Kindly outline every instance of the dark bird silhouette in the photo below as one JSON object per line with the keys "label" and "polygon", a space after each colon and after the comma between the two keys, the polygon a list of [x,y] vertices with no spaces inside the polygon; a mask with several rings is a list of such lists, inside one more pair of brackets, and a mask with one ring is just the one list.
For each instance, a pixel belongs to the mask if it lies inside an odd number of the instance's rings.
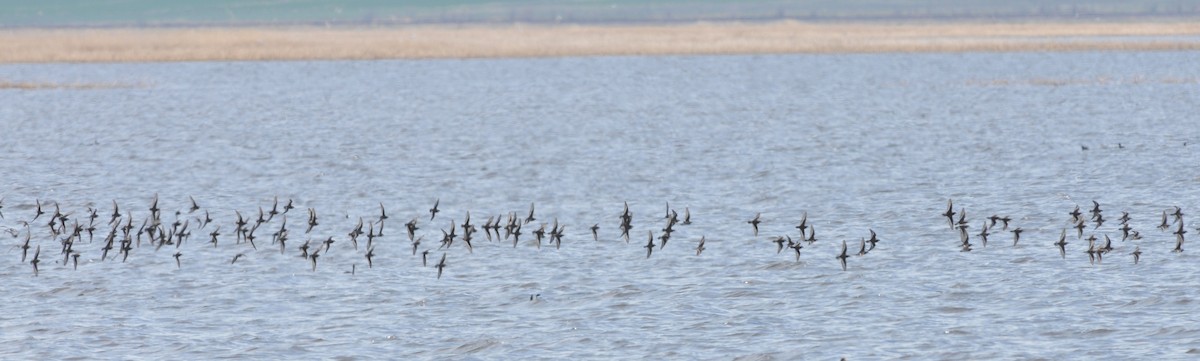
{"label": "dark bird silhouette", "polygon": [[316,212],[314,208],[309,208],[309,214],[308,227],[305,232],[306,234],[310,233],[313,228],[318,225],[318,218]]}
{"label": "dark bird silhouette", "polygon": [[33,258],[30,262],[32,266],[34,273],[35,277],[37,277],[39,273],[38,265],[40,262],[39,258],[40,254],[40,245],[36,247],[35,255]]}
{"label": "dark bird silhouette", "polygon": [[1086,252],[1089,257],[1089,263],[1094,265],[1096,262],[1096,258],[1099,253],[1095,248],[1094,237],[1089,240],[1089,247]]}
{"label": "dark bird silhouette", "polygon": [[422,261],[423,267],[427,267],[427,255],[430,253],[429,250],[424,250],[422,253]]}
{"label": "dark bird silhouette", "polygon": [[1059,239],[1054,245],[1059,248],[1061,257],[1065,260],[1065,247],[1069,242],[1065,241],[1066,229],[1063,229]]}
{"label": "dark bird silhouette", "polygon": [[388,217],[386,213],[386,211],[382,202],[379,203],[380,213],[379,220],[382,221],[388,219]]}
{"label": "dark bird silhouette", "polygon": [[803,212],[802,215],[801,220],[800,220],[798,225],[794,227],[800,231],[802,237],[806,234],[807,224],[807,212]]}
{"label": "dark bird silhouette", "polygon": [[857,254],[857,256],[863,256],[867,254],[866,243],[865,239],[860,239],[860,250]]}
{"label": "dark bird silhouette", "polygon": [[762,213],[758,213],[752,220],[746,222],[752,225],[754,230],[754,236],[756,237],[758,233],[759,229],[758,227],[761,222],[760,218]]}
{"label": "dark bird silhouette", "polygon": [[706,237],[702,236],[697,247],[696,248],[696,255],[700,257],[701,253],[705,250],[705,238]]}
{"label": "dark bird silhouette", "polygon": [[439,280],[442,275],[444,270],[447,265],[446,262],[446,253],[443,253],[443,255],[440,260],[438,264],[436,264],[436,267],[438,271],[437,278]]}
{"label": "dark bird silhouette", "polygon": [[29,247],[30,249],[31,231],[27,229],[27,235],[22,246],[20,247],[22,250],[22,254],[21,263],[25,263],[27,256],[27,251]]}
{"label": "dark bird silhouette", "polygon": [[182,255],[182,253],[177,251],[173,256],[177,264],[177,269],[181,268],[181,265],[180,258]]}
{"label": "dark bird silhouette", "polygon": [[981,242],[982,246],[986,248],[986,245],[988,240],[987,238],[990,234],[988,231],[988,225],[986,221],[981,225],[981,230],[979,234],[976,234],[981,237]]}
{"label": "dark bird silhouette", "polygon": [[956,214],[953,210],[953,206],[952,199],[949,199],[947,203],[947,210],[940,215],[947,217],[950,227],[953,228],[954,226],[954,215]]}
{"label": "dark bird silhouette", "polygon": [[800,243],[802,242],[797,242],[793,243],[789,236],[788,241],[789,245],[788,247],[792,249],[794,252],[796,256],[796,262],[800,262],[801,250],[804,246]]}
{"label": "dark bird silhouette", "polygon": [[373,268],[373,263],[372,259],[374,256],[373,250],[374,248],[373,247],[368,249],[367,254],[366,252],[365,257],[368,262],[368,264],[369,268]]}
{"label": "dark bird silhouette", "polygon": [[530,208],[528,215],[524,220],[524,224],[528,224],[536,220],[535,216],[534,218],[534,213],[535,207],[534,203],[531,203]]}
{"label": "dark bird silhouette", "polygon": [[276,197],[275,195],[273,205],[270,211],[269,212],[269,218],[265,221],[269,221],[268,222],[273,219],[273,217],[279,214],[278,207],[279,202],[277,195]]}
{"label": "dark bird silhouette", "polygon": [[435,204],[434,205],[429,211],[431,215],[430,221],[433,221],[439,211],[438,207],[440,203],[440,198],[439,198],[435,200]]}
{"label": "dark bird silhouette", "polygon": [[317,261],[320,256],[320,250],[319,248],[315,250],[308,256],[311,262],[312,269],[311,267],[311,272],[315,272],[315,271],[317,267]]}
{"label": "dark bird silhouette", "polygon": [[1121,227],[1119,229],[1122,233],[1122,241],[1124,241],[1128,239],[1130,235],[1130,231],[1132,230],[1128,223],[1123,223]]}
{"label": "dark bird silhouette", "polygon": [[870,244],[870,248],[866,250],[868,252],[874,250],[876,247],[876,245],[879,241],[877,237],[876,232],[869,228],[870,236],[865,242],[866,242]]}
{"label": "dark bird silhouette", "polygon": [[42,208],[42,204],[40,203],[40,199],[35,199],[36,206],[36,210],[35,215],[29,222],[36,221],[44,212]]}
{"label": "dark bird silhouette", "polygon": [[772,240],[777,246],[777,254],[781,253],[781,251],[784,247],[785,238],[782,236],[777,236]]}
{"label": "dark bird silhouette", "polygon": [[1016,247],[1020,237],[1020,234],[1024,231],[1019,227],[1011,231],[1014,234],[1013,247]]}
{"label": "dark bird silhouette", "polygon": [[841,249],[841,253],[835,257],[839,260],[844,272],[847,270],[847,257],[848,259],[847,250],[847,245],[844,239]]}
{"label": "dark bird silhouette", "polygon": [[1168,215],[1166,211],[1164,211],[1166,210],[1162,211],[1161,222],[1157,229],[1159,229],[1164,231],[1168,229],[1169,227],[1168,219]]}
{"label": "dark bird silhouette", "polygon": [[690,213],[690,209],[687,207],[685,207],[685,212],[684,219],[682,222],[683,225],[688,225],[692,224],[691,219]]}
{"label": "dark bird silhouette", "polygon": [[189,201],[190,199],[191,206],[189,209],[189,213],[192,213],[200,209],[200,208],[192,196],[189,196]]}
{"label": "dark bird silhouette", "polygon": [[1142,253],[1140,250],[1140,246],[1135,246],[1135,250],[1131,253],[1133,256],[1135,265],[1139,263],[1141,253]]}
{"label": "dark bird silhouette", "polygon": [[599,227],[598,224],[594,224],[594,225],[590,227],[591,233],[593,234],[594,240],[594,241],[598,241],[598,231]]}
{"label": "dark bird silhouette", "polygon": [[648,259],[651,255],[655,246],[653,242],[654,238],[652,231],[648,231],[649,236],[648,241],[648,243],[643,247],[647,249],[646,258]]}
{"label": "dark bird silhouette", "polygon": [[1067,213],[1072,216],[1071,221],[1073,223],[1078,221],[1082,215],[1080,207],[1077,204],[1072,212]]}
{"label": "dark bird silhouette", "polygon": [[1185,240],[1183,235],[1188,232],[1182,228],[1184,224],[1180,223],[1178,229],[1174,234],[1176,235],[1176,245],[1173,252],[1184,252],[1182,247]]}
{"label": "dark bird silhouette", "polygon": [[236,263],[236,261],[240,258],[246,256],[242,253],[238,253],[232,258],[231,263],[232,264]]}

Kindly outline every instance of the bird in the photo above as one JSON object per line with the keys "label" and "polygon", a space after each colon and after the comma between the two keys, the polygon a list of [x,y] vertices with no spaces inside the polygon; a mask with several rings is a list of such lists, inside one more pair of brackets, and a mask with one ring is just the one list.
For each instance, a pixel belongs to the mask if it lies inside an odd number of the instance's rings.
{"label": "bird", "polygon": [[866,242],[865,239],[860,239],[860,250],[857,254],[857,256],[863,256],[867,254],[866,246]]}
{"label": "bird", "polygon": [[841,253],[835,257],[839,260],[844,272],[847,270],[847,257],[848,259],[847,250],[847,245],[844,239],[841,249]]}
{"label": "bird", "polygon": [[876,245],[879,241],[877,237],[876,232],[872,230],[874,229],[869,229],[870,235],[870,237],[864,241],[870,244],[870,249],[867,250],[868,252],[875,249]]}
{"label": "bird", "polygon": [[422,261],[423,267],[427,267],[427,255],[430,253],[429,250],[424,250],[422,253]]}
{"label": "bird", "polygon": [[30,262],[32,266],[34,273],[35,277],[37,277],[39,273],[38,265],[40,262],[39,258],[40,254],[40,244],[35,251],[35,255],[33,258]]}
{"label": "bird", "polygon": [[1014,234],[1013,247],[1016,247],[1020,237],[1020,234],[1024,231],[1019,227],[1011,231]]}
{"label": "bird", "polygon": [[245,256],[243,253],[239,253],[235,255],[231,261],[231,265],[232,264],[236,263],[237,260],[242,257]]}
{"label": "bird", "polygon": [[1062,258],[1065,259],[1065,246],[1069,243],[1065,241],[1066,235],[1066,229],[1064,228],[1061,233],[1058,241],[1054,245],[1058,247]]}
{"label": "bird", "polygon": [[191,207],[189,209],[189,213],[192,213],[200,209],[195,200],[194,197],[190,196],[189,195],[189,199],[191,203]]}
{"label": "bird", "polygon": [[379,219],[380,221],[388,219],[388,216],[386,215],[386,211],[382,202],[379,203],[380,210],[380,214]]}
{"label": "bird", "polygon": [[777,254],[779,254],[783,248],[784,247],[783,245],[786,239],[782,236],[778,236],[773,239],[773,242],[777,244]]}
{"label": "bird", "polygon": [[701,253],[705,250],[705,238],[706,237],[702,236],[697,247],[696,248],[696,255],[700,257]]}
{"label": "bird", "polygon": [[373,264],[372,259],[374,255],[373,251],[374,247],[368,249],[367,254],[366,252],[365,257],[368,262],[368,264],[369,268],[373,268]]}
{"label": "bird", "polygon": [[437,213],[439,212],[438,207],[440,203],[440,198],[439,198],[435,200],[435,204],[434,205],[429,211],[431,215],[430,221],[431,221],[435,218]]}
{"label": "bird", "polygon": [[1130,231],[1132,230],[1132,226],[1131,228],[1128,223],[1124,223],[1123,222],[1122,227],[1118,228],[1122,233],[1122,241],[1124,241],[1128,239],[1130,235]]}
{"label": "bird", "polygon": [[1182,247],[1185,239],[1183,234],[1187,232],[1183,229],[1183,225],[1181,222],[1179,228],[1174,234],[1176,235],[1176,245],[1172,252],[1184,252]]}
{"label": "bird", "polygon": [[756,237],[758,233],[758,225],[762,222],[760,221],[761,213],[759,213],[751,220],[746,222],[752,225],[754,230],[754,236]]}
{"label": "bird", "polygon": [[536,220],[535,216],[534,218],[534,213],[535,207],[534,203],[531,203],[530,208],[528,215],[524,220],[524,223],[527,224]]}
{"label": "bird", "polygon": [[436,264],[436,267],[438,271],[437,276],[437,280],[438,278],[439,280],[443,273],[445,267],[447,266],[446,261],[446,253],[443,253],[443,257],[442,255],[440,262]]}
{"label": "bird", "polygon": [[986,247],[987,242],[987,238],[990,234],[988,231],[988,225],[986,221],[985,221],[981,227],[981,231],[977,235],[981,237],[981,243],[983,247]]}
{"label": "bird", "polygon": [[802,235],[806,234],[807,224],[807,212],[803,212],[802,215],[801,219],[798,225],[794,227],[800,231]]}
{"label": "bird", "polygon": [[37,220],[44,212],[42,209],[42,205],[40,201],[40,199],[35,199],[36,206],[36,210],[35,215],[30,221],[31,222]]}
{"label": "bird", "polygon": [[21,261],[23,264],[26,260],[28,247],[29,249],[30,247],[31,233],[32,232],[27,230],[27,235],[25,239],[24,244],[20,247],[22,250],[22,256]]}
{"label": "bird", "polygon": [[320,250],[319,248],[315,250],[309,255],[309,257],[312,266],[311,271],[314,273],[317,267],[317,261],[320,255]]}
{"label": "bird", "polygon": [[177,269],[179,269],[181,267],[180,262],[180,258],[182,254],[182,253],[177,251],[173,256],[177,264]]}
{"label": "bird", "polygon": [[947,205],[947,210],[940,215],[947,217],[949,223],[952,229],[954,226],[954,215],[956,214],[953,210],[953,204],[952,199],[949,199]]}
{"label": "bird", "polygon": [[647,244],[643,247],[647,249],[646,258],[648,259],[651,255],[655,246],[653,242],[654,238],[652,231],[648,231],[649,235],[649,239]]}
{"label": "bird", "polygon": [[590,229],[593,235],[594,239],[594,241],[598,241],[598,230],[599,228],[598,223],[590,227]]}
{"label": "bird", "polygon": [[799,242],[798,242],[793,243],[790,238],[790,236],[788,241],[789,245],[788,247],[794,250],[796,257],[796,262],[800,262],[801,250],[804,246]]}
{"label": "bird", "polygon": [[1135,250],[1131,253],[1133,256],[1135,265],[1139,263],[1140,255],[1142,253],[1140,250],[1140,246],[1135,246]]}
{"label": "bird", "polygon": [[685,225],[689,225],[692,224],[690,214],[690,209],[687,207],[685,207],[685,212],[684,219],[681,224]]}

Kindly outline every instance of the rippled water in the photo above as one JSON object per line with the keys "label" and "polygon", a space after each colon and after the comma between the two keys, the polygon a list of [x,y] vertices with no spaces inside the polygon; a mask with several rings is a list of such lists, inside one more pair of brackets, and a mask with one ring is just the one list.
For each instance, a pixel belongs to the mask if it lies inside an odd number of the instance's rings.
{"label": "rippled water", "polygon": [[[140,358],[549,359],[837,359],[1001,359],[1194,358],[1200,351],[1199,251],[1171,253],[1175,236],[1155,229],[1164,208],[1182,206],[1188,231],[1196,232],[1200,90],[1196,53],[1039,53],[636,57],[484,60],[36,65],[0,65],[0,80],[105,85],[94,89],[0,90],[0,125],[4,224],[22,236],[0,234],[4,313],[0,318],[0,352],[8,358]],[[207,209],[217,221],[181,245],[181,268],[176,270],[173,245],[156,251],[144,242],[125,262],[100,259],[113,199],[140,224],[156,192],[166,221],[194,219]],[[59,205],[76,221],[87,222],[86,208],[99,208],[97,240],[74,245],[82,254],[77,271],[66,264],[42,217],[32,225],[32,246],[42,247],[40,276],[20,260],[20,245],[37,201]],[[1101,265],[1088,263],[1085,241],[1070,235],[1065,260],[1052,245],[1075,205],[1088,205],[1100,202],[1110,222],[1085,234],[1117,236],[1119,211],[1129,211],[1143,240],[1119,242]],[[473,223],[512,211],[524,216],[533,202],[537,213],[518,246],[476,238],[473,253],[457,242],[447,251],[435,249],[442,230],[471,212]],[[1009,215],[1025,232],[1014,248],[1011,233],[996,229],[988,246],[965,254],[941,214],[949,198],[967,210],[973,235],[988,214]],[[292,239],[283,254],[267,240],[283,217],[262,226],[257,250],[232,238],[235,209],[251,217],[277,197],[300,207],[286,214]],[[371,269],[346,237],[360,216],[374,221],[381,201],[390,214]],[[645,258],[646,233],[660,234],[667,202],[681,213],[686,206],[695,224],[678,227],[668,246]],[[768,240],[777,235],[799,236],[794,227],[805,211],[819,238],[796,258]],[[445,252],[448,265],[441,279],[413,253],[402,223],[416,217],[433,263]],[[866,257],[851,256],[845,272],[835,258],[843,239],[853,244],[874,229],[883,241]],[[567,226],[561,250],[532,244],[533,226],[556,219]],[[304,239],[323,240],[336,239],[313,273],[296,248]],[[619,238],[618,217],[627,200],[634,215],[631,243]],[[309,206],[321,220],[309,235],[303,234]],[[219,224],[224,234],[215,249],[204,236]],[[761,211],[763,222],[757,238],[747,221]],[[439,197],[441,212],[430,224],[427,210]],[[203,210],[188,214],[188,196],[194,196]],[[1136,244],[1144,253],[1138,266],[1128,254]],[[600,241],[592,241],[588,226],[600,223]],[[702,256],[692,250],[702,235],[708,240]]]}

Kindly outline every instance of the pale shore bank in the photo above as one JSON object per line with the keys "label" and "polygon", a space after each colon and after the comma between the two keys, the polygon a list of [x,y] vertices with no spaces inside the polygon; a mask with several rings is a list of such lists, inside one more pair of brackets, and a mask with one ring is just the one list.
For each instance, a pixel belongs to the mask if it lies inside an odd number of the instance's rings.
{"label": "pale shore bank", "polygon": [[128,28],[68,29],[0,29],[0,63],[291,60],[477,58],[646,55],[820,53],[939,52],[1066,51],[1153,51],[1200,50],[1200,23],[1191,22],[933,23],[807,23],[789,21],[766,23],[705,23],[662,25],[503,25],[425,26],[375,28],[270,27]]}

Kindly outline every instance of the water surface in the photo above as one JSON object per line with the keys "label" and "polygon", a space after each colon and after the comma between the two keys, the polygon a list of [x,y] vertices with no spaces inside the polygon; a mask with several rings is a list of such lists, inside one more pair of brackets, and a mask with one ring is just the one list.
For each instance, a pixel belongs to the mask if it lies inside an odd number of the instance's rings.
{"label": "water surface", "polygon": [[[486,60],[0,65],[0,78],[12,81],[129,85],[96,89],[0,90],[0,121],[4,226],[21,233],[12,239],[1,232],[0,276],[6,281],[0,352],[12,358],[131,357],[171,354],[185,358],[544,359],[774,359],[1094,359],[1102,357],[1185,359],[1200,351],[1194,252],[1172,253],[1174,235],[1156,229],[1161,211],[1180,205],[1189,231],[1197,204],[1200,71],[1185,65],[1198,53],[1040,53],[633,57]],[[140,224],[157,193],[165,222],[188,220],[192,226],[206,209],[216,221],[179,247],[182,267],[175,269],[174,248],[136,247],[126,262],[100,259],[113,199]],[[73,221],[87,222],[86,208],[99,208],[97,240],[74,245],[82,253],[78,271],[66,264],[42,217],[32,224],[31,245],[43,249],[39,278],[20,259],[20,245],[37,201],[60,205]],[[517,246],[476,237],[473,253],[459,243],[438,251],[439,232],[470,213],[475,224],[512,211],[524,216],[534,202],[537,216]],[[1084,233],[1119,238],[1102,264],[1089,264],[1085,241],[1071,235],[1064,260],[1053,245],[1074,206],[1101,202],[1108,223]],[[996,228],[987,247],[964,254],[941,213],[950,199],[967,210],[973,235],[991,214],[1006,215],[1026,231],[1014,248],[1011,233]],[[277,197],[300,207],[286,214],[291,239],[283,255],[267,238],[282,225],[282,215],[261,227],[258,251],[233,240],[234,210],[253,217]],[[374,221],[381,201],[390,212],[372,269],[345,236],[361,217]],[[819,238],[799,257],[777,250],[771,236],[799,236],[794,227],[805,211]],[[645,258],[647,231],[659,236],[667,203],[695,223],[677,228],[667,247]],[[401,224],[416,217],[431,258],[448,255],[442,279],[413,252]],[[872,229],[883,241],[867,256],[850,258],[845,272],[834,257],[845,239],[854,247]],[[534,246],[531,230],[555,219],[567,226],[562,249]],[[296,246],[329,238],[337,240],[312,272]],[[1116,219],[1125,210],[1144,239],[1121,242]],[[628,245],[616,228],[625,201],[635,216]],[[316,209],[321,223],[304,235],[307,208]],[[214,249],[205,235],[219,224],[225,234]],[[763,223],[757,237],[746,222],[761,211]],[[427,210],[437,198],[442,211],[431,224]],[[1128,255],[1136,244],[1144,253],[1139,266]],[[203,210],[188,214],[188,196],[194,196]],[[698,257],[693,248],[703,235],[708,249]],[[598,243],[586,228],[600,224]]]}

